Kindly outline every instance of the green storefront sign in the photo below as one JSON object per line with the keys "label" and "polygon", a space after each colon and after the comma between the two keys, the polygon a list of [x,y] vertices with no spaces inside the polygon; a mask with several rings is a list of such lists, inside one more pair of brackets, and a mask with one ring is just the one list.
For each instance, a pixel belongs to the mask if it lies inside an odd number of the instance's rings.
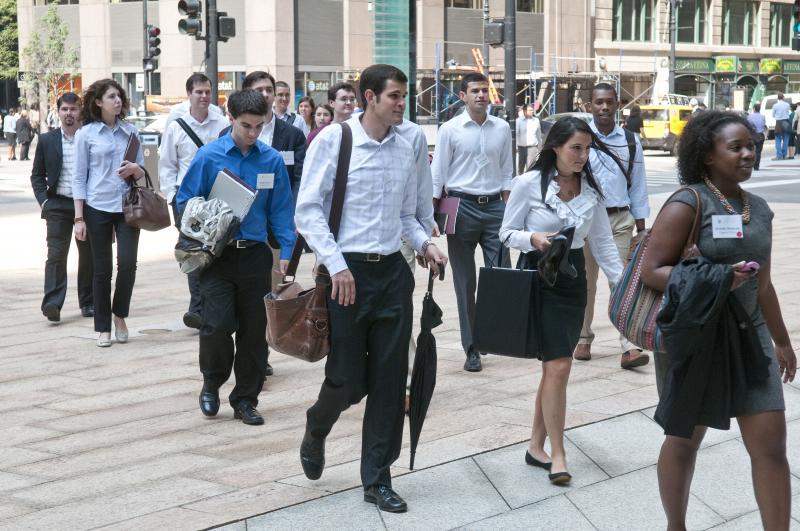
{"label": "green storefront sign", "polygon": [[739,59],[739,73],[746,74],[758,74],[760,70],[760,65],[758,60],[752,59]]}
{"label": "green storefront sign", "polygon": [[680,74],[683,73],[709,73],[714,71],[715,64],[713,59],[707,58],[676,58],[675,67],[676,73]]}
{"label": "green storefront sign", "polygon": [[760,73],[765,74],[775,74],[782,73],[783,69],[782,64],[782,59],[778,58],[765,58],[760,61],[759,69]]}
{"label": "green storefront sign", "polygon": [[720,73],[737,73],[739,70],[739,62],[738,57],[734,56],[721,56],[715,58],[715,72]]}
{"label": "green storefront sign", "polygon": [[783,61],[783,73],[788,74],[800,74],[800,61]]}

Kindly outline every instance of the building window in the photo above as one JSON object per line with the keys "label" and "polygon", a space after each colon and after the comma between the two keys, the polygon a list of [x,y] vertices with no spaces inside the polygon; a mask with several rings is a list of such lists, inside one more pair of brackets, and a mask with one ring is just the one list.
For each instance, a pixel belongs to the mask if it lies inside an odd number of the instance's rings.
{"label": "building window", "polygon": [[653,34],[654,26],[653,22],[654,10],[654,0],[615,0],[613,14],[614,24],[612,37],[614,41],[653,41]]}
{"label": "building window", "polygon": [[543,13],[544,9],[544,0],[516,0],[517,11],[527,13]]}
{"label": "building window", "polygon": [[75,5],[79,4],[79,0],[34,0],[34,6],[47,6],[48,4],[67,5]]}
{"label": "building window", "polygon": [[677,31],[677,42],[701,44],[707,42],[707,35],[706,24],[709,7],[708,0],[684,0],[678,7],[676,11]]}
{"label": "building window", "polygon": [[445,4],[446,7],[459,8],[478,9],[482,9],[482,0],[446,0]]}
{"label": "building window", "polygon": [[756,34],[759,6],[759,2],[746,0],[727,0],[723,2],[722,32],[723,42],[724,45],[754,45],[756,42]]}
{"label": "building window", "polygon": [[770,47],[790,47],[791,43],[792,4],[783,4],[771,3],[770,30]]}

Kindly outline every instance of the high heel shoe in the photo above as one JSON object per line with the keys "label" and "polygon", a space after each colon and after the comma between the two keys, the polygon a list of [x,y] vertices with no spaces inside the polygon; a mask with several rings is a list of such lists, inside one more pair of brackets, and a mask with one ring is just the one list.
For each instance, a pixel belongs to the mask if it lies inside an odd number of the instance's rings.
{"label": "high heel shoe", "polygon": [[551,470],[552,464],[551,462],[547,462],[547,463],[540,461],[535,458],[526,450],[525,457],[525,461],[528,465],[541,468],[547,470]]}
{"label": "high heel shoe", "polygon": [[111,347],[110,332],[104,332],[99,334],[96,345],[99,347]]}

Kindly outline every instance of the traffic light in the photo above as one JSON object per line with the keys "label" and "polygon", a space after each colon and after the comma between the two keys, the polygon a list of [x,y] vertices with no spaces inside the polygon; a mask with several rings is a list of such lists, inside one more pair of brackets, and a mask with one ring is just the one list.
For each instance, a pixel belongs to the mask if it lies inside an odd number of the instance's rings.
{"label": "traffic light", "polygon": [[201,4],[199,0],[180,0],[178,3],[178,10],[180,14],[187,17],[181,19],[178,24],[179,33],[195,37],[198,39],[202,38],[201,34],[202,30],[202,23],[200,19],[200,15],[202,8]]}
{"label": "traffic light", "polygon": [[147,53],[143,63],[144,72],[150,72],[155,71],[158,67],[158,62],[157,57],[162,53],[159,47],[161,42],[159,36],[161,32],[159,28],[151,25],[147,25]]}
{"label": "traffic light", "polygon": [[218,40],[222,42],[227,42],[228,39],[236,36],[235,17],[228,17],[226,12],[219,12],[217,18]]}
{"label": "traffic light", "polygon": [[800,0],[795,0],[793,10],[792,35],[792,50],[796,51],[800,51]]}

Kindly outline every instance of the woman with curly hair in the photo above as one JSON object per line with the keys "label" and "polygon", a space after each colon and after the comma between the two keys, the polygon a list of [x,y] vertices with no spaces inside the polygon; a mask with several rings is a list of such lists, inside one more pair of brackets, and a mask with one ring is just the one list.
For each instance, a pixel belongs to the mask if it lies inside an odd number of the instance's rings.
{"label": "woman with curly hair", "polygon": [[297,106],[297,110],[298,112],[293,125],[302,130],[306,138],[314,128],[314,116],[316,107],[313,98],[309,96],[305,96],[300,99]]}
{"label": "woman with curly hair", "polygon": [[[732,264],[731,294],[750,317],[769,366],[769,375],[762,385],[748,385],[746,396],[735,396],[729,410],[737,419],[751,463],[753,483],[764,530],[788,530],[790,521],[790,473],[786,455],[786,426],[781,379],[785,383],[795,378],[796,359],[770,275],[773,214],[765,200],[742,189],[740,184],[751,177],[755,158],[754,130],[744,118],[734,113],[711,111],[694,116],[683,131],[678,156],[678,170],[681,183],[700,194],[702,217],[697,245],[703,257],[715,264]],[[672,270],[679,261],[694,220],[697,198],[692,190],[686,189],[672,196],[654,223],[642,267],[642,280],[648,287],[664,292]],[[707,426],[697,424],[690,438],[667,435],[661,449],[658,464],[659,490],[670,530],[684,529],[690,489],[698,449],[707,430]],[[655,354],[658,391],[663,394],[667,375],[678,355],[673,352]],[[739,237],[732,238],[713,227],[721,221],[741,226]],[[749,260],[761,264],[756,274],[744,266]],[[707,393],[702,400],[714,400]]]}
{"label": "woman with curly hair", "polygon": [[[580,119],[568,116],[556,122],[550,131],[540,154],[530,171],[514,179],[500,230],[500,240],[507,246],[521,251],[519,266],[534,270],[539,259],[551,245],[550,237],[565,228],[574,227],[574,235],[568,258],[576,276],[559,273],[552,287],[542,282],[538,304],[544,309],[540,319],[542,334],[540,340],[542,376],[536,395],[531,439],[525,457],[526,464],[548,470],[551,484],[566,485],[572,480],[567,468],[564,441],[567,385],[572,363],[572,354],[578,342],[587,300],[587,286],[583,249],[585,243],[589,241],[592,254],[612,283],[616,283],[622,272],[622,264],[613,237],[601,188],[593,175],[589,161],[590,149],[597,149],[608,155],[614,163],[621,164],[613,152],[597,138],[588,124]],[[551,444],[551,456],[543,448],[548,436]]]}
{"label": "woman with curly hair", "polygon": [[[124,319],[128,317],[136,270],[139,230],[126,224],[123,212],[123,199],[133,181],[145,175],[141,144],[136,155],[136,163],[123,160],[130,135],[138,135],[137,128],[124,121],[130,105],[123,88],[113,79],[102,79],[91,84],[83,94],[82,126],[75,135],[73,196],[75,207],[74,234],[79,241],[89,238],[93,254],[94,272],[93,288],[95,313],[94,318],[95,331],[99,333],[97,347],[109,347],[113,312],[116,340],[120,343],[128,342],[128,329]],[[115,236],[117,247],[117,273],[113,304],[111,298],[111,283],[113,264],[113,240]]]}

